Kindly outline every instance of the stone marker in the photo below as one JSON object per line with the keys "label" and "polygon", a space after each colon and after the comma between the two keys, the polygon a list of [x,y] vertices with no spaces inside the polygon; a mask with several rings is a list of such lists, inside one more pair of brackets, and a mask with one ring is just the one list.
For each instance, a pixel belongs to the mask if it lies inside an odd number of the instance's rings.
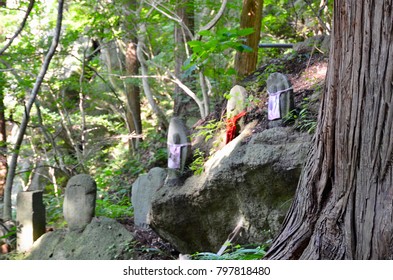
{"label": "stone marker", "polygon": [[179,117],[173,117],[170,122],[168,130],[167,140],[168,158],[168,175],[167,182],[171,184],[172,183],[176,183],[177,179],[181,176],[185,169],[186,163],[190,156],[191,152],[190,145],[188,137],[189,133],[186,127]]}
{"label": "stone marker", "polygon": [[226,139],[226,144],[233,140],[237,135],[244,127],[244,122],[242,118],[246,113],[246,106],[247,92],[245,88],[236,84],[230,91],[227,106],[227,116]]}
{"label": "stone marker", "polygon": [[228,119],[233,117],[237,115],[243,111],[246,110],[246,106],[247,92],[245,88],[241,86],[237,85],[236,85],[230,90],[229,97],[227,104],[227,117]]}
{"label": "stone marker", "polygon": [[268,108],[268,118],[270,122],[268,127],[274,127],[282,125],[282,118],[287,115],[290,111],[294,109],[294,102],[292,85],[285,75],[278,73],[272,73],[267,80],[267,90],[269,95]]}
{"label": "stone marker", "polygon": [[80,174],[72,177],[68,182],[66,188],[63,209],[63,213],[69,229],[71,231],[83,231],[85,228],[91,221],[95,214],[96,194],[97,190],[96,183],[89,175],[85,174]]}
{"label": "stone marker", "polygon": [[17,196],[17,214],[16,218],[18,227],[17,238],[17,251],[22,252],[28,251],[32,246],[35,240],[45,233],[46,220],[45,215],[45,208],[43,202],[43,192],[39,190],[34,191],[27,191],[19,192]]}
{"label": "stone marker", "polygon": [[148,174],[144,174],[138,177],[138,179],[133,183],[132,188],[132,195],[131,199],[134,210],[134,221],[135,225],[143,228],[147,228],[151,222],[149,217],[151,208],[152,199],[155,192],[164,184],[166,176],[167,175],[165,169],[157,167],[150,170]]}

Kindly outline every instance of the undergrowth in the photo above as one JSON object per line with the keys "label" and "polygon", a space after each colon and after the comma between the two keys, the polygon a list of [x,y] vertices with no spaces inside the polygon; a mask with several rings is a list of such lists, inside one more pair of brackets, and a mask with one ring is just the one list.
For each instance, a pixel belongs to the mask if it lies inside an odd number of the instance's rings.
{"label": "undergrowth", "polygon": [[249,245],[231,245],[227,248],[221,256],[215,253],[207,252],[200,253],[196,253],[192,255],[192,259],[197,260],[258,260],[262,259],[265,255],[268,247],[269,241],[264,244],[258,245],[253,244]]}

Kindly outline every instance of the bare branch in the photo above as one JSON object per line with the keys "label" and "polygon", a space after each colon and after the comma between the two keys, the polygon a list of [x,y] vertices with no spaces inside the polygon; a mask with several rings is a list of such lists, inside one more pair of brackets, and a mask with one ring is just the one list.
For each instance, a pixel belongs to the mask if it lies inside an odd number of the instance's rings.
{"label": "bare branch", "polygon": [[[227,0],[223,0],[221,6],[219,10],[213,19],[207,24],[199,30],[199,32],[202,31],[209,30],[215,26],[224,13],[226,6],[227,2],[228,2]],[[196,36],[196,40],[200,40],[202,36],[198,35]]]}
{"label": "bare branch", "polygon": [[[153,3],[149,3],[150,6],[158,11],[170,19],[180,24],[182,28],[187,34],[190,38],[194,38],[194,35],[187,26],[184,22],[178,15],[174,13],[169,11],[167,12],[157,6],[156,2],[153,1]],[[158,5],[164,8],[165,8],[160,2]],[[170,13],[172,14],[169,14]]]}

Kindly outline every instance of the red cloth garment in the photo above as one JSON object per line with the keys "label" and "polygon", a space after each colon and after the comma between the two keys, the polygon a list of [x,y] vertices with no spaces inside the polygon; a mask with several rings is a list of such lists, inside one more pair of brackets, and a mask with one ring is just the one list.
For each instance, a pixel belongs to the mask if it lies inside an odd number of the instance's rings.
{"label": "red cloth garment", "polygon": [[226,145],[236,137],[236,125],[237,121],[245,115],[246,115],[246,111],[242,111],[242,112],[235,116],[227,120],[226,127]]}

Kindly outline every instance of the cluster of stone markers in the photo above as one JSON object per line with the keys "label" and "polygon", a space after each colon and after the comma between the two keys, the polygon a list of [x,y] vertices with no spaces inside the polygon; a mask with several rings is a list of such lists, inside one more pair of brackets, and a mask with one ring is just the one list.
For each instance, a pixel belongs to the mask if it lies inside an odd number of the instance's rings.
{"label": "cluster of stone markers", "polygon": [[[145,228],[150,226],[150,211],[154,194],[159,188],[165,185],[170,186],[176,186],[178,179],[184,172],[187,160],[191,154],[191,149],[188,131],[182,120],[177,117],[173,117],[170,122],[167,139],[168,161],[168,169],[154,168],[148,174],[140,176],[134,183],[132,187],[132,202],[134,209],[134,221],[137,226]],[[267,90],[269,94],[268,111],[269,127],[274,127],[282,124],[282,117],[288,114],[294,108],[293,93],[292,87],[286,76],[280,73],[273,73],[268,77],[267,84]],[[244,117],[247,113],[247,92],[245,88],[237,85],[230,90],[227,104],[226,137],[226,144],[234,139],[244,127]]]}
{"label": "cluster of stone markers", "polygon": [[[274,127],[282,124],[282,118],[290,112],[294,107],[293,89],[289,80],[284,74],[278,73],[272,73],[267,80],[267,91],[269,95],[268,108],[268,118],[270,122],[269,127]],[[173,117],[170,122],[167,139],[168,143],[168,166],[169,172],[168,177],[174,179],[180,173],[184,171],[186,161],[190,154],[190,149],[189,136],[186,127],[179,118]],[[247,93],[246,89],[236,84],[230,91],[227,106],[227,124],[226,143],[228,143],[236,137],[243,126],[242,119],[247,114]]]}
{"label": "cluster of stone markers", "polygon": [[[132,188],[132,200],[134,208],[134,218],[136,226],[148,227],[151,202],[154,192],[164,184],[175,185],[179,177],[184,172],[186,163],[191,154],[191,146],[187,129],[183,122],[178,117],[173,117],[170,122],[167,141],[168,149],[168,170],[158,168],[151,170],[148,174],[137,179]],[[91,221],[95,214],[95,205],[97,188],[94,180],[89,175],[81,174],[73,177],[68,181],[65,194],[63,213],[70,231],[82,231]],[[45,208],[43,202],[42,191],[27,191],[18,193],[17,202],[17,221],[18,225],[17,244],[18,251],[27,251],[40,236],[45,233]],[[293,90],[291,85],[286,76],[280,73],[272,73],[267,80],[267,90],[269,95],[268,110],[269,127],[274,127],[282,124],[282,117],[289,113],[294,107]],[[231,89],[227,105],[227,124],[226,143],[232,141],[238,134],[244,124],[242,118],[246,115],[247,93],[243,87],[236,85]]]}
{"label": "cluster of stone markers", "polygon": [[[66,186],[63,208],[63,214],[70,231],[76,231],[80,232],[84,230],[86,226],[90,223],[95,214],[96,196],[97,189],[96,182],[88,175],[82,174],[71,177]],[[45,207],[43,203],[43,191],[37,190],[35,191],[29,191],[19,192],[17,198],[17,218],[17,251],[21,252],[25,252],[29,250],[37,239],[46,232],[46,220]]]}

